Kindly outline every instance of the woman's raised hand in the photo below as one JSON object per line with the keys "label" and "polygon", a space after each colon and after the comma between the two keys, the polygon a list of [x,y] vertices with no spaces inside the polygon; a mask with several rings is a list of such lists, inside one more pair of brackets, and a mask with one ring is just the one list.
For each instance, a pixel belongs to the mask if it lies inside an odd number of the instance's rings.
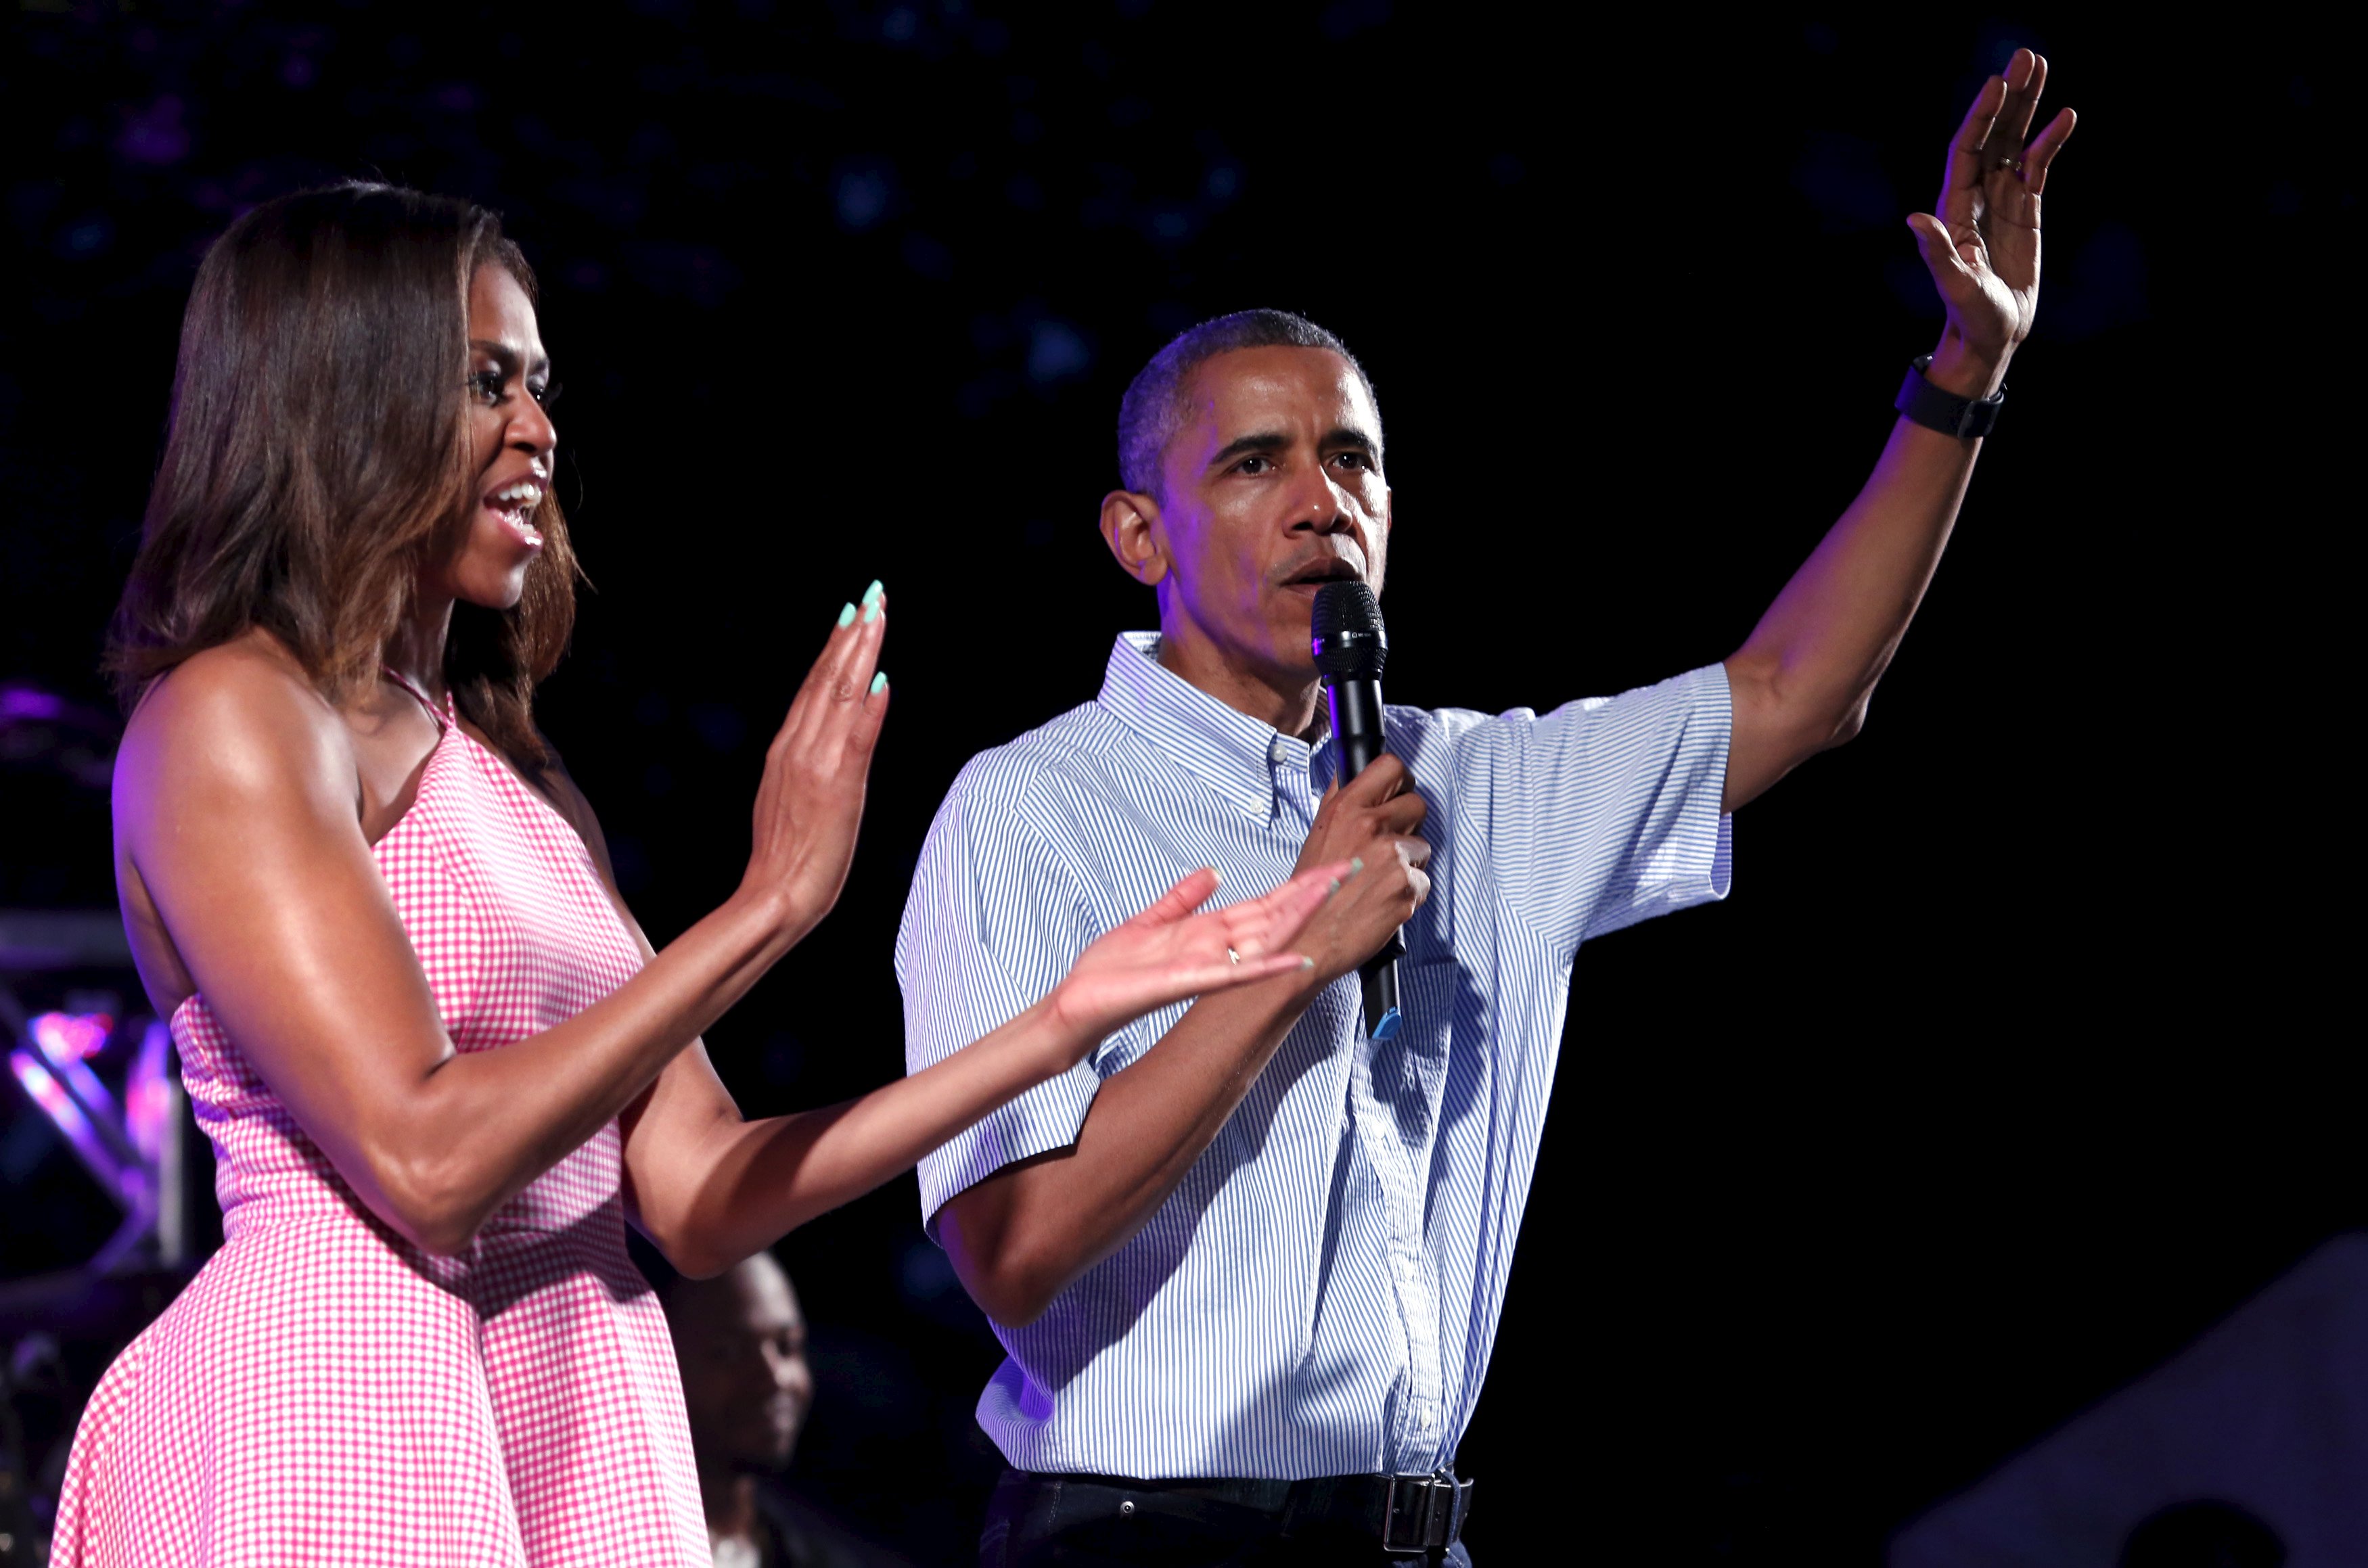
{"label": "woman's raised hand", "polygon": [[1313,967],[1309,959],[1288,949],[1313,915],[1358,867],[1349,860],[1304,869],[1264,896],[1203,914],[1194,913],[1219,887],[1218,873],[1204,868],[1189,874],[1147,909],[1089,945],[1049,999],[1050,1009],[1078,1060],[1133,1018],[1178,1000]]}
{"label": "woman's raised hand", "polygon": [[890,699],[885,676],[875,672],[885,629],[884,590],[874,581],[860,606],[848,605],[791,706],[787,718],[768,750],[766,767],[755,805],[753,846],[742,893],[779,902],[784,926],[800,935],[827,915],[844,885],[856,843],[873,752]]}

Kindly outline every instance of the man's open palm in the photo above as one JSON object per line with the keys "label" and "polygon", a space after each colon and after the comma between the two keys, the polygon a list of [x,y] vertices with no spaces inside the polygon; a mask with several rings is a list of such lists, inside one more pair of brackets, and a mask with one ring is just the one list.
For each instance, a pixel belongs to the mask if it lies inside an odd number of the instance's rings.
{"label": "man's open palm", "polygon": [[2046,61],[2028,50],[2017,50],[2004,74],[1988,78],[1964,119],[1951,149],[1938,215],[1918,212],[1908,219],[1945,304],[1951,325],[1976,355],[1998,364],[2028,335],[2034,319],[2039,280],[2042,195],[2051,162],[2073,131],[2078,117],[2068,108],[2060,111],[2027,147],[2024,142],[2047,76]]}

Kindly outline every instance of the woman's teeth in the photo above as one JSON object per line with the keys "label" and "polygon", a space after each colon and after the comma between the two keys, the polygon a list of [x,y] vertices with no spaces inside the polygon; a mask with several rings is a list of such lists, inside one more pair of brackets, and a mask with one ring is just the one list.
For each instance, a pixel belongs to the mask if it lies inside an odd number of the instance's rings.
{"label": "woman's teeth", "polygon": [[487,505],[499,515],[523,542],[532,547],[540,547],[543,542],[542,536],[526,519],[539,504],[543,493],[541,487],[529,483],[520,483],[504,488],[488,498]]}

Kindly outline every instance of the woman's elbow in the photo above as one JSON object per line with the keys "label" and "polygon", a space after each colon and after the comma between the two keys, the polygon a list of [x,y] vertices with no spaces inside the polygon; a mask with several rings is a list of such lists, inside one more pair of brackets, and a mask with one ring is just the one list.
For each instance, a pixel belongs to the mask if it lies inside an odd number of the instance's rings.
{"label": "woman's elbow", "polygon": [[695,1281],[713,1278],[728,1271],[752,1254],[734,1252],[697,1236],[677,1232],[661,1233],[644,1229],[644,1235],[677,1273]]}
{"label": "woman's elbow", "polygon": [[392,1228],[426,1253],[444,1258],[467,1253],[492,1209],[459,1174],[440,1165],[385,1160],[375,1162],[370,1207]]}

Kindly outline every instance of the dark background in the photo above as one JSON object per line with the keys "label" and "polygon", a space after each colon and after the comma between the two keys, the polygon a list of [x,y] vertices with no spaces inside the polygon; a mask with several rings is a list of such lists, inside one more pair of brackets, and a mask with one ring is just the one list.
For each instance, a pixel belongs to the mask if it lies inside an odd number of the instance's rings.
{"label": "dark background", "polygon": [[[179,312],[202,246],[245,206],[313,181],[377,175],[493,204],[537,266],[560,381],[561,487],[594,588],[541,716],[604,816],[627,894],[661,943],[734,885],[764,743],[837,607],[876,574],[893,591],[895,702],[853,884],[832,920],[710,1037],[718,1067],[752,1114],[837,1099],[901,1069],[892,936],[923,832],[962,760],[1090,696],[1113,632],[1153,619],[1094,533],[1120,391],[1145,357],[1192,320],[1256,303],[1302,310],[1344,335],[1372,371],[1391,436],[1393,699],[1490,708],[1622,689],[1725,654],[1866,474],[1905,359],[1931,347],[1940,317],[1902,216],[1930,205],[1946,140],[1984,74],[2032,43],[2083,123],[2051,182],[2045,297],[1942,573],[1861,739],[1743,813],[1730,903],[1620,935],[1580,955],[1561,1078],[1488,1391],[1463,1449],[1483,1562],[1623,1547],[1658,1560],[1873,1562],[1897,1525],[2194,1336],[2328,1235],[2366,1223],[2331,970],[2347,881],[2350,538],[2361,513],[2334,463],[2351,355],[2334,257],[2357,229],[2357,102],[2331,40],[2260,28],[2096,28],[1960,8],[1616,25],[1467,6],[638,6],[599,14],[24,5],[3,27],[6,287],[0,350],[0,672],[104,710],[95,663],[158,449]],[[909,1177],[782,1244],[814,1323],[822,1393],[799,1466],[813,1491],[927,1562],[959,1561],[996,1466],[969,1409],[998,1351],[919,1226]],[[0,906],[111,903],[103,795],[0,758]],[[113,1213],[11,1086],[0,1097],[0,1232],[9,1277],[86,1256]]]}

